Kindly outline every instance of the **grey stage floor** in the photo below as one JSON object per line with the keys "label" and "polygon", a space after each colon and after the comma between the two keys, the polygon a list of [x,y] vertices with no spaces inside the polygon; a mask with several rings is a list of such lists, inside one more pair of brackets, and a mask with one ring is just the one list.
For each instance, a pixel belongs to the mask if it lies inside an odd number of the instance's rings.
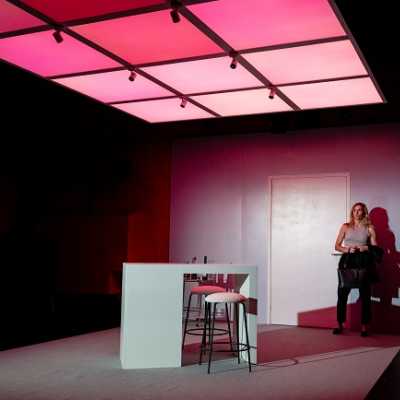
{"label": "grey stage floor", "polygon": [[170,399],[298,399],[364,399],[370,390],[400,349],[400,336],[376,335],[363,339],[356,332],[336,337],[329,330],[280,326],[259,326],[259,363],[249,375],[246,363],[238,365],[234,359],[220,359],[213,363],[213,373],[207,376],[206,365],[196,365],[198,344],[189,342],[185,352],[183,368],[140,370],[121,370],[119,358],[119,329],[113,329],[0,352],[0,400],[53,400]]}

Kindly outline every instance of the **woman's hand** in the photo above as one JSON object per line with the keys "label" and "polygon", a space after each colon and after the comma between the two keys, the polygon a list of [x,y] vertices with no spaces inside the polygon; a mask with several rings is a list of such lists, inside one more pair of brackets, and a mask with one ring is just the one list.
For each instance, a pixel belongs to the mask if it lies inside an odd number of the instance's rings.
{"label": "woman's hand", "polygon": [[357,246],[358,250],[361,252],[369,251],[368,250],[368,246],[366,245],[360,245],[362,246]]}

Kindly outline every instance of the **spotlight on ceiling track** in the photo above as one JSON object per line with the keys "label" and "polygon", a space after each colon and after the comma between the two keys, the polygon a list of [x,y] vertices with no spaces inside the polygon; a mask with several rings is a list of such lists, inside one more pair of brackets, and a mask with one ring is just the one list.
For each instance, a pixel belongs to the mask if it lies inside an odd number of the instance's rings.
{"label": "spotlight on ceiling track", "polygon": [[181,106],[181,108],[185,108],[187,104],[187,99],[185,98],[181,98],[180,108]]}
{"label": "spotlight on ceiling track", "polygon": [[57,29],[53,32],[53,36],[55,40],[57,43],[61,43],[63,42],[63,38],[61,34],[61,31]]}
{"label": "spotlight on ceiling track", "polygon": [[272,86],[268,89],[270,89],[269,96],[268,96],[270,100],[274,99],[274,98],[276,94],[276,88]]}
{"label": "spotlight on ceiling track", "polygon": [[128,78],[131,82],[135,81],[137,74],[134,70],[129,70],[130,72],[130,74]]}
{"label": "spotlight on ceiling track", "polygon": [[237,65],[237,59],[238,53],[234,51],[231,51],[229,54],[229,55],[232,59],[230,66],[230,68],[235,69],[236,69]]}
{"label": "spotlight on ceiling track", "polygon": [[170,15],[173,23],[179,23],[180,21],[179,9],[182,7],[182,2],[178,0],[171,0],[171,6],[172,10],[170,11]]}

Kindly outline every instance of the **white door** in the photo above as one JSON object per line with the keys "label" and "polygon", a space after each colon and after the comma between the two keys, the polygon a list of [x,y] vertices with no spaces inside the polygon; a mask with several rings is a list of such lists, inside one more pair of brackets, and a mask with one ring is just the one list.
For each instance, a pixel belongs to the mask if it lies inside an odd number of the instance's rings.
{"label": "white door", "polygon": [[347,220],[347,214],[349,198],[349,174],[276,177],[270,178],[270,198],[269,275],[269,301],[270,308],[269,323],[306,326],[329,327],[336,325],[337,278],[337,266],[338,258],[333,256],[334,244],[340,225]]}

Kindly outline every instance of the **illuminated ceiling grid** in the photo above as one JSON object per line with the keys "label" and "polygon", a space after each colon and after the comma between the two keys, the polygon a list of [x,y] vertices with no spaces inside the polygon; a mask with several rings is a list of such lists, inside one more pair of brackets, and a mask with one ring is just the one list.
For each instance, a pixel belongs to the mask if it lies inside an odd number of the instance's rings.
{"label": "illuminated ceiling grid", "polygon": [[[258,114],[386,102],[367,64],[333,1],[329,0],[255,0],[251,1],[211,0],[164,1],[158,0],[115,0],[111,2],[83,2],[79,0],[59,0],[55,2],[44,2],[40,0],[0,0],[0,58],[34,73],[150,122],[160,122],[252,114]],[[178,15],[179,22],[173,23],[170,13],[174,9]]]}

